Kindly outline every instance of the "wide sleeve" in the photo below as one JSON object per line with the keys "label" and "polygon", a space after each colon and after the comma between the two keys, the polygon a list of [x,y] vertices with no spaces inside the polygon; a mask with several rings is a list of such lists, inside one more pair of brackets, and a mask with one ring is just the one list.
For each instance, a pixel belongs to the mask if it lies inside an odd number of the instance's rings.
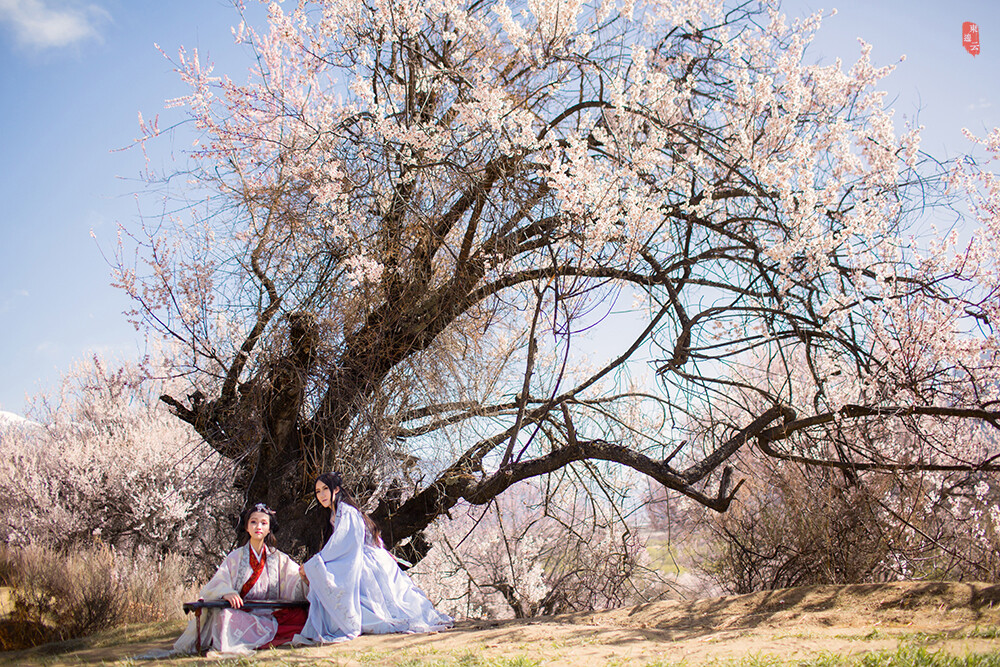
{"label": "wide sleeve", "polygon": [[241,553],[241,549],[236,549],[228,554],[213,576],[200,591],[199,595],[200,599],[211,600],[219,599],[228,594],[237,593],[242,584],[236,581]]}
{"label": "wide sleeve", "polygon": [[324,562],[331,563],[346,560],[350,560],[360,557],[362,547],[364,543],[365,531],[364,523],[359,511],[344,503],[337,512],[335,530],[319,554]]}
{"label": "wide sleeve", "polygon": [[[209,600],[221,599],[225,595],[229,593],[236,593],[236,581],[238,574],[241,550],[237,549],[229,553],[208,583],[203,586],[199,594],[200,599]],[[195,617],[191,617],[185,630],[176,641],[173,647],[173,653],[191,653],[195,651],[198,635]],[[202,610],[201,623],[201,644],[205,647],[212,646],[212,634],[218,615],[218,611],[213,609]]]}
{"label": "wide sleeve", "polygon": [[275,550],[279,560],[279,568],[278,572],[279,582],[279,599],[286,600],[305,600],[308,587],[300,575],[300,571],[299,564],[282,552]]}

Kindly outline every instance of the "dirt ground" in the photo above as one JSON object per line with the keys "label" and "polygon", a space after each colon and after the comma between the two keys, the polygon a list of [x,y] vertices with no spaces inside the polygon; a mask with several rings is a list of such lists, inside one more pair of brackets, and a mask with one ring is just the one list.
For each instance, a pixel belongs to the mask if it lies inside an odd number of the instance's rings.
{"label": "dirt ground", "polygon": [[[895,650],[903,641],[955,654],[1000,652],[1000,585],[981,583],[902,582],[898,583],[845,586],[816,586],[691,601],[649,603],[632,608],[513,621],[467,621],[448,631],[434,634],[365,636],[341,645],[260,651],[253,662],[279,665],[312,664],[360,665],[460,661],[471,654],[484,658],[525,658],[547,666],[673,664],[697,665],[754,656],[803,661],[829,652],[844,656],[879,650]],[[182,625],[162,624],[158,631],[119,636],[112,645],[65,644],[0,655],[7,664],[71,664],[125,661],[152,648],[168,649]],[[165,664],[206,664],[211,658],[172,659]]]}

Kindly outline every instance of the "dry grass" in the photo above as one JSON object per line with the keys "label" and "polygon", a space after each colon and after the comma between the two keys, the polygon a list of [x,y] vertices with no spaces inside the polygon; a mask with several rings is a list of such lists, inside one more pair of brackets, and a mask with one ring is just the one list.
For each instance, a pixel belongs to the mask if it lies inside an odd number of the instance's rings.
{"label": "dry grass", "polygon": [[15,550],[5,546],[0,549],[0,557],[10,586],[5,597],[4,613],[0,623],[0,649],[7,651],[51,641],[67,640],[124,625],[179,618],[181,602],[188,593],[183,584],[183,568],[178,559],[168,557],[161,561],[136,555],[123,555],[102,543],[66,552],[59,552],[38,546]]}

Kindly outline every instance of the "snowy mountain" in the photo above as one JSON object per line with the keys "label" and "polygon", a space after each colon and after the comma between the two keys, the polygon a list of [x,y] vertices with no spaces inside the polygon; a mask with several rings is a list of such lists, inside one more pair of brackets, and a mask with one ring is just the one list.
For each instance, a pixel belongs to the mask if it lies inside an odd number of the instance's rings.
{"label": "snowy mountain", "polygon": [[27,431],[40,430],[44,430],[44,427],[36,422],[27,419],[14,413],[0,410],[0,432],[14,430]]}

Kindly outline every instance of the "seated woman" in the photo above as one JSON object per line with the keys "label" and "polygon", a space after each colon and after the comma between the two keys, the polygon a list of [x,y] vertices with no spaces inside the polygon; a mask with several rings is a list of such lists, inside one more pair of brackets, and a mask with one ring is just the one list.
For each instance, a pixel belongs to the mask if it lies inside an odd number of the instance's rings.
{"label": "seated woman", "polygon": [[421,590],[415,586],[384,547],[375,523],[361,511],[345,489],[339,473],[325,473],[317,478],[315,485],[316,498],[325,511],[322,533],[325,543],[321,551],[305,563],[302,569],[303,577],[309,585],[309,614],[301,633],[292,639],[293,644],[331,643],[348,640],[363,634],[431,632],[451,627],[454,619],[437,611]]}
{"label": "seated woman", "polygon": [[[210,581],[201,589],[200,597],[205,600],[226,599],[232,608],[207,609],[202,613],[201,632],[201,645],[223,653],[249,654],[255,649],[288,643],[301,628],[307,617],[303,609],[254,610],[249,612],[241,609],[245,600],[305,600],[305,584],[300,577],[299,566],[285,554],[274,547],[274,512],[261,502],[242,512],[240,519],[242,529],[241,546],[228,554]],[[174,653],[190,653],[195,651],[197,635],[196,624],[194,618],[174,645]]]}

